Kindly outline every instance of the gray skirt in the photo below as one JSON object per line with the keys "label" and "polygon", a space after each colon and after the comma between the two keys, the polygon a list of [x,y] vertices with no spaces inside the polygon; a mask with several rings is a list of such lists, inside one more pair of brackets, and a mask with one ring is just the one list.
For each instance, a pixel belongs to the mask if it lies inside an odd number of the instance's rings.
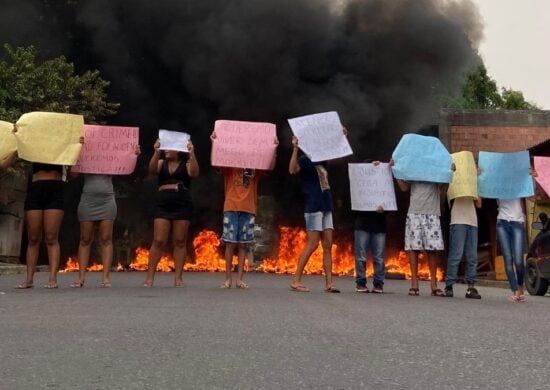
{"label": "gray skirt", "polygon": [[117,207],[114,194],[110,193],[87,193],[82,193],[77,212],[79,221],[91,221],[114,220],[117,214]]}

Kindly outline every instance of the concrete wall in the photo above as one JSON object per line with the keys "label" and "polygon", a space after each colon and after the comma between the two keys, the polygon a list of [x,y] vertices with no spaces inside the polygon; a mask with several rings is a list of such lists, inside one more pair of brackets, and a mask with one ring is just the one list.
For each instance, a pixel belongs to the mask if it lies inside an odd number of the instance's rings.
{"label": "concrete wall", "polygon": [[525,150],[550,138],[550,111],[517,111],[495,110],[465,110],[461,111],[451,110],[441,110],[440,115],[439,137],[451,153],[463,150],[472,151],[477,158],[478,151],[511,152]]}

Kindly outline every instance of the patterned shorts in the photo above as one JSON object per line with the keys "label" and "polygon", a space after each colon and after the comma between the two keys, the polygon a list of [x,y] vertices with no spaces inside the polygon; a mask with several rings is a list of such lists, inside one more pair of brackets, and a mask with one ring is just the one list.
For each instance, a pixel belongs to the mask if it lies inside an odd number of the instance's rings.
{"label": "patterned shorts", "polygon": [[440,220],[439,216],[427,214],[408,214],[406,218],[405,241],[405,250],[444,250],[444,245],[441,229]]}

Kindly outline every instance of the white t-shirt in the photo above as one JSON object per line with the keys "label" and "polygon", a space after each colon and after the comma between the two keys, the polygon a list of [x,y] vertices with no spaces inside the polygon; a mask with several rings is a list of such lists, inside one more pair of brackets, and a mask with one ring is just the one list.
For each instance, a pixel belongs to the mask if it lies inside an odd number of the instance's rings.
{"label": "white t-shirt", "polygon": [[521,202],[521,197],[516,199],[506,200],[497,199],[498,209],[498,214],[497,219],[515,222],[525,222],[525,218],[522,207]]}
{"label": "white t-shirt", "polygon": [[477,216],[476,212],[473,198],[469,197],[460,197],[454,199],[453,204],[451,210],[451,225],[455,224],[459,224],[468,225],[476,227],[478,226]]}

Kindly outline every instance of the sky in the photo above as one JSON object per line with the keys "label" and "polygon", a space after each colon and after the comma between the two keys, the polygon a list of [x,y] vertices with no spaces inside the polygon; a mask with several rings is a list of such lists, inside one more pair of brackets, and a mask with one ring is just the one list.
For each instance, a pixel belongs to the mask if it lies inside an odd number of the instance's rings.
{"label": "sky", "polygon": [[480,45],[479,50],[488,69],[489,75],[496,81],[498,86],[522,91],[526,100],[536,103],[541,108],[550,110],[550,0],[471,0],[477,5],[484,22],[484,37]]}

